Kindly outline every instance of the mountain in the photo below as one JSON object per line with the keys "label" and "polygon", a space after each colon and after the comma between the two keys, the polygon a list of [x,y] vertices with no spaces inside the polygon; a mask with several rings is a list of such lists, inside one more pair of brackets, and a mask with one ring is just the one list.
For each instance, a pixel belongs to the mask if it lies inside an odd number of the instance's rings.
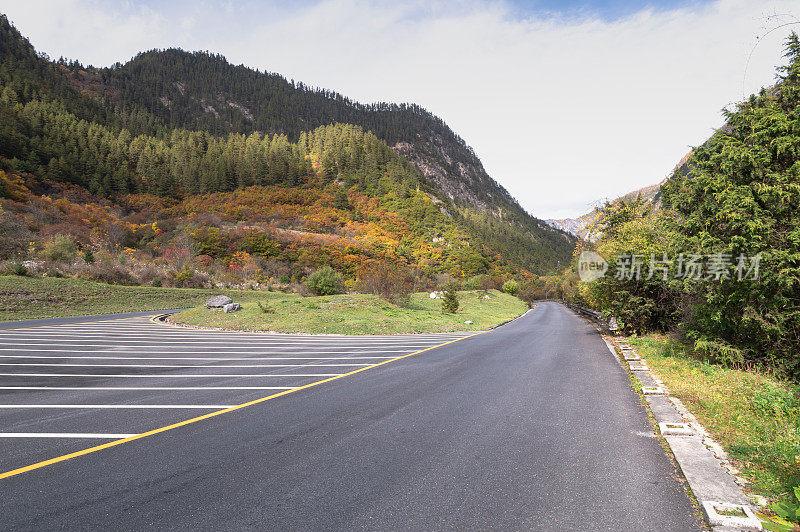
{"label": "mountain", "polygon": [[[569,259],[575,238],[526,213],[504,188],[487,175],[475,153],[443,121],[416,105],[360,104],[331,91],[311,88],[276,75],[229,64],[221,55],[173,50],[143,52],[128,62],[103,69],[63,60],[52,61],[36,52],[5,17],[0,17],[0,168],[6,172],[0,196],[16,190],[16,220],[42,238],[56,234],[64,216],[53,212],[49,221],[32,213],[33,198],[47,198],[102,206],[112,225],[157,222],[146,217],[161,216],[177,225],[171,205],[184,205],[195,197],[228,194],[222,202],[236,210],[229,200],[242,190],[276,202],[275,187],[317,199],[317,207],[337,222],[323,223],[323,231],[309,231],[308,214],[259,219],[260,226],[274,236],[292,231],[365,239],[366,223],[389,227],[387,219],[363,220],[366,209],[385,217],[394,215],[405,224],[401,231],[395,225],[385,246],[370,240],[369,251],[394,260],[405,253],[409,261],[434,276],[437,272],[461,275],[522,270],[543,274]],[[234,222],[245,226],[256,213],[222,213],[229,219],[204,221],[222,229]],[[136,249],[145,249],[156,258],[170,242],[128,241]],[[88,227],[82,218],[69,220],[74,234],[87,229],[96,235],[109,233],[108,228]],[[262,207],[268,212],[291,210],[283,200]],[[357,208],[367,197],[377,201],[378,210]],[[300,259],[290,254],[279,258],[292,268]],[[108,246],[110,240],[95,236],[93,245]],[[438,255],[420,249],[431,244],[439,248]],[[141,198],[161,207],[147,211]],[[181,229],[170,230],[170,238],[179,239]]]}
{"label": "mountain", "polygon": [[[657,208],[660,204],[661,198],[661,186],[677,174],[684,175],[688,172],[687,162],[690,158],[692,151],[684,156],[669,175],[669,176],[656,184],[646,186],[636,190],[632,191],[611,201],[625,200],[626,201],[640,197],[643,199],[654,203]],[[549,219],[545,221],[554,227],[570,233],[582,239],[590,239],[591,226],[596,222],[599,208],[595,208],[590,212],[575,218],[559,219]]]}
{"label": "mountain", "polygon": [[[582,239],[591,239],[591,230],[592,226],[596,220],[599,208],[597,207],[590,212],[575,218],[557,219],[549,219],[545,221],[554,227],[570,233]],[[612,201],[616,201],[622,199],[631,199],[640,196],[644,199],[651,201],[655,199],[659,192],[662,182],[656,184],[647,186],[628,193]]]}
{"label": "mountain", "polygon": [[549,219],[545,221],[553,227],[557,228],[583,239],[587,239],[589,237],[588,232],[588,228],[596,220],[596,210],[588,213],[575,218],[555,219]]}
{"label": "mountain", "polygon": [[110,104],[125,109],[143,110],[168,127],[208,131],[216,135],[231,133],[249,134],[255,131],[283,134],[295,141],[301,133],[332,123],[350,123],[370,131],[408,159],[446,197],[459,203],[506,210],[518,215],[524,212],[506,190],[487,175],[478,157],[442,120],[416,105],[382,103],[363,105],[328,90],[310,88],[301,83],[290,82],[280,75],[232,65],[222,56],[201,52],[191,53],[176,49],[150,51],[139,54],[128,63],[102,69],[63,64],[69,69],[69,79],[81,92],[99,97]]}

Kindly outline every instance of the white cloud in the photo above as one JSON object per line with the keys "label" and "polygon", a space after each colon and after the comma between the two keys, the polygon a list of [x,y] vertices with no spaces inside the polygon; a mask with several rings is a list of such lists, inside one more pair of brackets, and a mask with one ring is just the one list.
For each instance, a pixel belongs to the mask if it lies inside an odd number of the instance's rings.
{"label": "white cloud", "polygon": [[[757,36],[789,18],[765,20],[770,13],[800,14],[800,1],[757,2],[730,0],[666,11],[645,10],[622,19],[609,21],[590,16],[519,16],[519,12],[502,3],[472,2],[446,3],[412,2],[407,4],[334,0],[287,6],[257,3],[184,2],[167,6],[91,0],[0,2],[0,7],[37,48],[55,57],[62,55],[101,66],[125,60],[144,49],[172,46],[220,52],[233,62],[281,73],[294,79],[335,90],[361,101],[413,101],[439,115],[474,148],[490,173],[538,217],[559,217],[581,214],[595,201],[659,181],[692,145],[701,144],[722,121],[719,109],[742,98],[745,66]],[[782,43],[791,26],[765,36],[752,55],[744,82],[745,94],[774,83],[774,67],[782,61]]]}

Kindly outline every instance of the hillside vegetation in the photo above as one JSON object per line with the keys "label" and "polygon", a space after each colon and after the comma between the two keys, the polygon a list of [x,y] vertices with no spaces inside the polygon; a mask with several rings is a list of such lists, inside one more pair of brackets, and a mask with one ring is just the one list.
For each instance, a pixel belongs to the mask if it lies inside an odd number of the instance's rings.
{"label": "hillside vegetation", "polygon": [[[66,231],[79,241],[79,247],[110,251],[120,245],[158,257],[196,222],[226,233],[232,221],[276,236],[282,230],[336,235],[374,243],[365,224],[394,225],[393,242],[367,245],[370,256],[411,266],[427,275],[442,274],[465,277],[477,273],[545,273],[569,258],[575,239],[526,214],[506,191],[487,175],[472,150],[439,119],[415,105],[360,105],[338,94],[286,81],[283,77],[228,64],[222,56],[173,50],[144,52],[126,64],[99,69],[65,61],[52,62],[39,55],[4,17],[0,19],[0,167],[7,173],[0,196],[17,204],[5,205],[6,223],[18,227],[16,239],[2,245],[16,250],[28,232],[39,247],[47,237]],[[282,187],[289,196],[308,195],[300,203],[317,203],[317,220],[277,218],[267,221],[259,209],[239,210],[219,218],[173,218],[169,208],[200,195],[232,193],[242,200],[245,188],[263,200],[266,196],[251,187]],[[51,211],[48,217],[18,205],[35,203],[61,201],[94,206],[95,218],[80,218],[81,224]],[[162,229],[159,243],[142,242],[132,224],[154,225]],[[427,245],[439,249],[440,259],[420,265],[416,262],[430,252],[420,248],[424,226]],[[295,258],[283,256],[281,266],[299,271],[323,263],[324,259],[299,264]],[[370,197],[381,208],[368,219],[358,206]],[[265,203],[264,212],[280,210],[284,204]]]}
{"label": "hillside vegetation", "polygon": [[703,425],[725,449],[750,483],[749,490],[771,498],[779,498],[800,484],[800,388],[763,372],[741,370],[704,363],[689,355],[685,345],[659,335],[649,335],[630,340],[645,356],[648,364],[664,382],[672,395],[680,399],[698,418]]}

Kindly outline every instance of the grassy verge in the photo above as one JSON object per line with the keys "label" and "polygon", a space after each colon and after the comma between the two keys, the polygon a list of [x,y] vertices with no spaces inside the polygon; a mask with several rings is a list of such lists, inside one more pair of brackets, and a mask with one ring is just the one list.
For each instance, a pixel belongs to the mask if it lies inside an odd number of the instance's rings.
{"label": "grassy verge", "polygon": [[[309,297],[273,292],[244,292],[233,300],[242,303],[243,309],[238,312],[226,314],[218,310],[210,310],[200,307],[182,312],[172,317],[172,321],[186,324],[244,330],[290,332],[348,334],[388,334],[482,330],[519,316],[526,310],[526,305],[516,298],[492,289],[488,299],[483,298],[481,292],[459,292],[460,308],[456,314],[442,314],[440,299],[430,299],[427,293],[413,294],[409,305],[403,306],[394,305],[373,295],[355,294],[315,297]],[[256,302],[267,305],[272,312],[263,313]]]}
{"label": "grassy verge", "polygon": [[647,360],[648,365],[661,377],[673,395],[679,398],[724,448],[749,483],[749,489],[755,493],[773,499],[787,497],[794,486],[800,485],[800,387],[762,373],[727,368],[702,362],[691,357],[683,345],[665,337],[653,335],[628,339]]}
{"label": "grassy verge", "polygon": [[95,282],[66,278],[0,276],[0,321],[89,315],[192,307],[201,304],[212,295],[224,293],[232,297],[238,297],[239,291],[145,287],[109,285]]}

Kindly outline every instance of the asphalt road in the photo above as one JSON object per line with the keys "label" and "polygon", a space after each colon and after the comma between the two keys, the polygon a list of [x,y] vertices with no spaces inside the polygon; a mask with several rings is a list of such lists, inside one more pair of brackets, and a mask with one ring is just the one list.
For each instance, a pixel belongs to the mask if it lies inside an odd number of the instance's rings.
{"label": "asphalt road", "polygon": [[[285,395],[202,420],[0,479],[0,528],[18,530],[265,529],[269,530],[434,529],[568,530],[699,530],[681,479],[659,445],[627,377],[592,326],[557,303],[542,303],[524,317],[485,334],[381,337],[306,337],[207,332],[164,327],[141,317],[0,331],[0,473],[8,471],[277,393]],[[451,342],[396,361],[391,358]]]}

